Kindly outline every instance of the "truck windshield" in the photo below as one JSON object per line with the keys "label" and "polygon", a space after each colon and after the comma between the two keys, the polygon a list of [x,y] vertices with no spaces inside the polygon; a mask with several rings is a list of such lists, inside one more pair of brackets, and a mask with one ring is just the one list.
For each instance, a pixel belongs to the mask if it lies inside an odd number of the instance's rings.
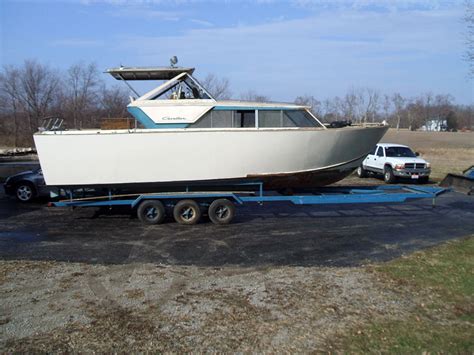
{"label": "truck windshield", "polygon": [[387,147],[386,150],[386,156],[389,157],[416,157],[415,153],[410,149],[406,147]]}

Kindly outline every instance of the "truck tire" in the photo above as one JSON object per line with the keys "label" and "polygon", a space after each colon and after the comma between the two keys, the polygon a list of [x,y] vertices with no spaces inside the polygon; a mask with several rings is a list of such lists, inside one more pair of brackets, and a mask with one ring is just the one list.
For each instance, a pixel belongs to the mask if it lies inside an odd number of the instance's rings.
{"label": "truck tire", "polygon": [[175,206],[173,210],[173,214],[175,221],[181,224],[186,225],[190,225],[197,224],[202,216],[201,211],[198,203],[193,200],[180,200]]}
{"label": "truck tire", "polygon": [[359,178],[363,178],[367,177],[368,173],[367,175],[367,170],[364,169],[362,165],[362,163],[357,169],[357,175]]}
{"label": "truck tire", "polygon": [[208,211],[208,215],[211,221],[215,224],[229,224],[235,216],[235,207],[233,203],[227,199],[218,199],[213,201],[209,207]]}
{"label": "truck tire", "polygon": [[156,200],[146,200],[140,204],[137,211],[137,215],[140,220],[144,223],[149,225],[158,224],[162,223],[165,217],[165,209],[163,205],[160,201]]}
{"label": "truck tire", "polygon": [[384,171],[384,181],[389,184],[394,183],[396,180],[396,178],[391,167],[389,166],[385,166]]}

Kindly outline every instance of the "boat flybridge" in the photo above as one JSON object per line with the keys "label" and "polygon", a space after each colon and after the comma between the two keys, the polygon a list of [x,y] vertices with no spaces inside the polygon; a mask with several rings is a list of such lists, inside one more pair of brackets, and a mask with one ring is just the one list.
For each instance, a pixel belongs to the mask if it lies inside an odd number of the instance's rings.
{"label": "boat flybridge", "polygon": [[[59,186],[106,186],[150,188],[160,185],[199,183],[242,182],[262,181],[266,188],[308,188],[328,185],[344,178],[357,168],[366,156],[387,131],[388,126],[356,126],[328,129],[310,112],[309,107],[286,103],[234,101],[217,99],[192,76],[194,68],[171,67],[136,68],[123,67],[106,70],[111,76],[127,84],[137,97],[132,97],[127,109],[140,124],[141,128],[118,130],[77,130],[43,129],[35,134],[34,138],[45,180],[48,185]],[[153,80],[164,81],[160,86],[140,96],[128,82],[134,80]]]}

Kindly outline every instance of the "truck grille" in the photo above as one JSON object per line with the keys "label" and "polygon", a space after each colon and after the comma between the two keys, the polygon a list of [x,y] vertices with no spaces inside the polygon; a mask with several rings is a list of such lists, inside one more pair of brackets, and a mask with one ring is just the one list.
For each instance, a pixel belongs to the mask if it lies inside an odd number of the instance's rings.
{"label": "truck grille", "polygon": [[425,168],[425,164],[423,163],[407,163],[404,165],[406,169],[423,169]]}

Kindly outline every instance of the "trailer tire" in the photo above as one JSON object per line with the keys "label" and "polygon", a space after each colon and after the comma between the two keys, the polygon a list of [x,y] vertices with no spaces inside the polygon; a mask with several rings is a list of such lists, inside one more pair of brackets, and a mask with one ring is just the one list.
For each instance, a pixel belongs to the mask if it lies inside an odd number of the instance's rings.
{"label": "trailer tire", "polygon": [[154,224],[158,224],[162,223],[165,217],[165,209],[163,205],[160,201],[156,200],[148,200],[141,203],[138,208],[137,213],[138,218],[144,223],[152,225]]}
{"label": "trailer tire", "polygon": [[233,219],[235,215],[235,207],[233,203],[227,199],[218,199],[213,201],[209,207],[208,212],[209,217],[211,221],[215,224],[229,224]]}
{"label": "trailer tire", "polygon": [[196,201],[192,200],[181,200],[175,205],[173,211],[174,220],[180,224],[187,225],[192,225],[198,223],[202,215],[200,207]]}

